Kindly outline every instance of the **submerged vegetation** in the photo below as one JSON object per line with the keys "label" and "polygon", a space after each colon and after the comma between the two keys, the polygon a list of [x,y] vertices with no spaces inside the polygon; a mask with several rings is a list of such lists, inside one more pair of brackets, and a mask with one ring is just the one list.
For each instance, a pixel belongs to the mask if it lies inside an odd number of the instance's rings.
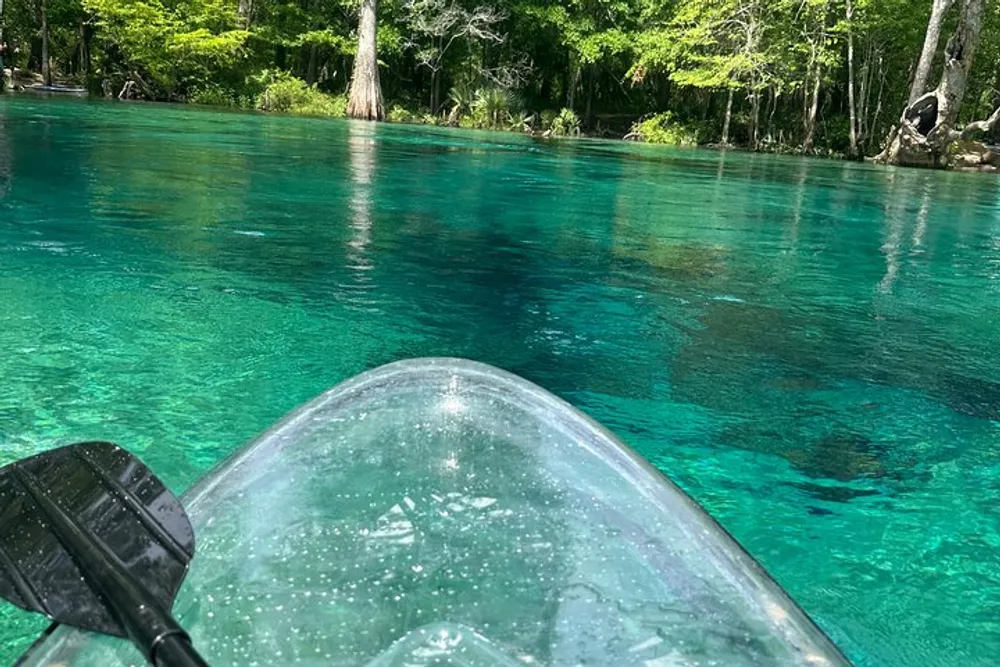
{"label": "submerged vegetation", "polygon": [[458,0],[135,0],[10,0],[2,8],[2,54],[7,66],[35,72],[42,81],[73,81],[105,96],[191,102],[316,115],[338,115],[494,129],[525,130],[557,136],[587,134],[683,145],[711,143],[761,150],[792,150],[879,157],[888,162],[934,166],[1000,162],[979,138],[994,139],[1000,93],[1000,4],[997,0],[525,0],[495,0],[491,3]]}

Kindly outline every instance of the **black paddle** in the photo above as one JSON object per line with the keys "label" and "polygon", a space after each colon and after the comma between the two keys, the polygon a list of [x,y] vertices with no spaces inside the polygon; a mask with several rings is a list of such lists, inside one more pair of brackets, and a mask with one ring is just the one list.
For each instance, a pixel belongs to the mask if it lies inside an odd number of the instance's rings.
{"label": "black paddle", "polygon": [[73,445],[29,457],[0,469],[0,595],[17,606],[46,615],[58,623],[129,638],[150,662],[161,667],[207,667],[183,629],[169,612],[194,552],[194,537],[190,522],[178,500],[144,464],[126,451],[110,443],[92,442]]}

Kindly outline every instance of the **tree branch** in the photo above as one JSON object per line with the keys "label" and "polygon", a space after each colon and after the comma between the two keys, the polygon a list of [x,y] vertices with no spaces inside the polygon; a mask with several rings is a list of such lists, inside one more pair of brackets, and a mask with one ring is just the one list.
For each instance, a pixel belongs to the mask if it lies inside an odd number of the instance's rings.
{"label": "tree branch", "polygon": [[998,107],[988,119],[969,123],[963,129],[960,134],[960,139],[967,139],[977,132],[990,132],[999,120],[1000,122],[1000,107]]}

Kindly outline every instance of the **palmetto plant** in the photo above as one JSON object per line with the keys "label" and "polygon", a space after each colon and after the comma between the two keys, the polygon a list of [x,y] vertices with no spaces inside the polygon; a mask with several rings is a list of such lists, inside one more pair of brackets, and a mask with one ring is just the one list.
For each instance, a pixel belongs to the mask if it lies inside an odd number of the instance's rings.
{"label": "palmetto plant", "polygon": [[461,83],[452,88],[449,94],[449,100],[452,106],[448,116],[448,123],[455,126],[463,116],[471,113],[476,99],[476,91],[474,87],[467,83]]}
{"label": "palmetto plant", "polygon": [[513,95],[508,91],[498,87],[488,87],[477,90],[472,106],[473,115],[477,125],[484,128],[493,129],[500,129],[506,127],[510,122],[512,112],[516,107],[516,101]]}
{"label": "palmetto plant", "polygon": [[568,108],[563,108],[555,117],[552,121],[550,128],[550,133],[554,136],[576,136],[580,134],[580,121],[575,112]]}

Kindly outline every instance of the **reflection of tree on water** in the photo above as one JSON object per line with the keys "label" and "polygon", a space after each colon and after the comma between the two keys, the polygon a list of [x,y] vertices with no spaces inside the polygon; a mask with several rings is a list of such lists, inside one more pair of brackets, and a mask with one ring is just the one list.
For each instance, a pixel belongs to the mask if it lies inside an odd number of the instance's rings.
{"label": "reflection of tree on water", "polygon": [[798,248],[798,240],[807,188],[806,184],[809,178],[809,171],[810,161],[803,160],[799,165],[797,182],[795,188],[795,194],[790,228],[788,234],[788,242],[790,254],[795,255]]}
{"label": "reflection of tree on water", "polygon": [[0,109],[0,201],[6,196],[10,188],[11,172],[12,163],[8,135],[7,120],[3,109]]}
{"label": "reflection of tree on water", "polygon": [[924,245],[924,238],[926,234],[930,208],[931,198],[929,188],[925,187],[921,199],[921,206],[917,218],[912,239],[912,243],[915,252]]}
{"label": "reflection of tree on water", "polygon": [[358,283],[368,283],[371,279],[365,273],[374,267],[371,258],[366,251],[371,241],[373,195],[372,184],[375,168],[375,128],[370,124],[350,123],[348,133],[348,148],[352,183],[354,187],[350,200],[351,219],[350,224],[352,235],[347,244],[346,263]]}
{"label": "reflection of tree on water", "polygon": [[[903,231],[908,217],[907,212],[907,205],[908,197],[906,192],[899,188],[894,188],[895,192],[887,198],[884,217],[885,223],[884,240],[880,250],[884,254],[886,267],[884,276],[878,286],[878,291],[884,293],[891,291],[896,281],[899,271],[899,264]],[[891,175],[891,180],[894,180],[895,173]]]}

